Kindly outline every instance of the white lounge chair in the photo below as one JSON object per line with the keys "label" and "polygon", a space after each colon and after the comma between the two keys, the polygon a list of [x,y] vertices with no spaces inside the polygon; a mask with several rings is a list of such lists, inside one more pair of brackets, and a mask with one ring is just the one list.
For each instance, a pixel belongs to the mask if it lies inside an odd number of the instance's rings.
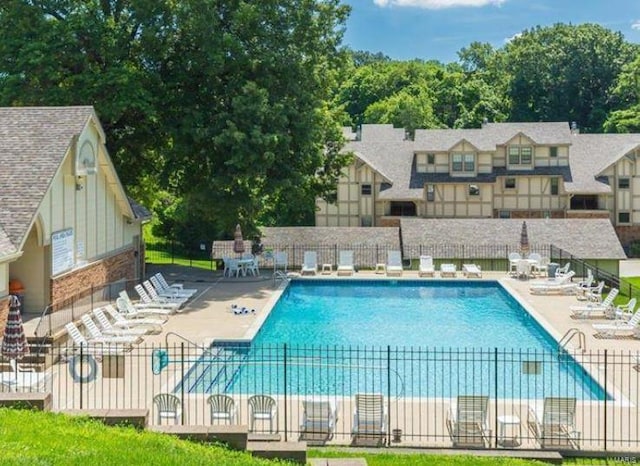
{"label": "white lounge chair", "polygon": [[300,439],[309,442],[314,442],[323,443],[329,440],[333,437],[337,418],[337,407],[333,400],[302,400],[303,411],[302,422],[300,428]]}
{"label": "white lounge chair", "polygon": [[162,324],[166,323],[166,318],[158,318],[141,316],[129,318],[124,314],[117,311],[111,304],[107,304],[102,308],[105,314],[111,318],[114,326],[122,328],[134,328],[138,327],[146,329],[150,333],[160,333],[162,330]]}
{"label": "white lounge chair", "polygon": [[556,449],[569,448],[579,448],[580,436],[580,432],[575,430],[576,398],[568,397],[546,397],[542,404],[539,403],[529,407],[527,420],[529,427],[542,448],[550,447]]}
{"label": "white lounge chair", "polygon": [[539,276],[543,274],[548,276],[548,265],[550,261],[548,257],[541,257],[538,261],[531,264],[532,270],[532,272],[538,275]]}
{"label": "white lounge chair", "polygon": [[571,282],[571,278],[575,275],[575,271],[569,271],[568,275],[558,278],[550,278],[541,282],[531,285],[530,290],[531,294],[575,294],[577,291],[577,284]]}
{"label": "white lounge chair", "polygon": [[[596,303],[603,302],[602,293],[604,289],[605,283],[604,281],[600,281],[596,286],[581,287],[578,283],[578,299]],[[582,292],[582,296],[580,296],[580,292]]]}
{"label": "white lounge chair", "polygon": [[401,276],[403,273],[403,267],[402,262],[401,251],[394,250],[387,252],[387,257],[386,272],[387,276]]}
{"label": "white lounge chair", "polygon": [[431,277],[435,276],[435,270],[432,257],[427,255],[421,255],[420,258],[419,271],[418,273],[420,277],[427,276],[431,276]]}
{"label": "white lounge chair", "polygon": [[153,302],[165,302],[176,303],[181,306],[185,304],[188,300],[188,298],[176,295],[172,293],[166,293],[160,294],[149,280],[145,280],[142,284],[144,288]]}
{"label": "white lounge chair", "polygon": [[155,276],[165,289],[173,289],[178,290],[182,292],[189,293],[192,295],[196,294],[199,291],[196,289],[185,289],[182,283],[175,283],[169,284],[162,274],[163,273],[157,272]]}
{"label": "white lounge chair", "polygon": [[478,278],[482,278],[482,272],[480,267],[475,264],[463,264],[462,268],[464,276],[468,278],[474,277]]}
{"label": "white lounge chair", "polygon": [[488,426],[487,418],[488,408],[488,396],[480,395],[458,395],[455,405],[451,402],[446,421],[448,431],[453,442],[454,447],[462,446],[469,447],[485,447],[490,445],[491,431]]}
{"label": "white lounge chair", "polygon": [[106,316],[102,308],[95,308],[92,313],[96,319],[102,333],[106,335],[123,336],[141,336],[149,333],[147,329],[142,328],[124,327],[117,327],[112,324]]}
{"label": "white lounge chair", "polygon": [[355,394],[355,404],[353,416],[353,425],[352,432],[354,444],[362,440],[368,441],[372,440],[377,443],[384,443],[387,430],[388,416],[383,394]]}
{"label": "white lounge chair", "polygon": [[593,302],[586,304],[569,306],[573,316],[584,318],[589,318],[596,314],[602,314],[604,318],[613,306],[613,302],[619,293],[619,289],[613,288],[602,302]]}
{"label": "white lounge chair", "polygon": [[288,254],[285,252],[281,251],[277,251],[274,255],[274,272],[281,268],[284,273],[286,274],[287,273],[288,261]]}
{"label": "white lounge chair", "polygon": [[[255,422],[258,421],[263,422],[269,421],[269,433],[277,432],[277,406],[276,402],[272,397],[265,395],[255,395],[248,398],[249,414],[249,418],[250,424],[249,431],[252,432],[255,430]],[[274,428],[274,423],[275,425],[275,431]]]}
{"label": "white lounge chair", "polygon": [[[555,275],[556,278],[561,278],[565,276],[571,272],[570,269],[571,264],[569,262],[564,265],[564,266],[557,269]],[[574,274],[575,276],[575,271]]]}
{"label": "white lounge chair", "polygon": [[89,314],[85,314],[80,318],[85,328],[89,332],[90,340],[93,341],[98,341],[107,343],[132,344],[142,341],[142,337],[137,335],[121,335],[123,336],[106,335],[102,332],[100,330]]}
{"label": "white lounge chair", "polygon": [[168,317],[173,311],[169,309],[163,309],[142,303],[133,303],[129,298],[124,290],[116,300],[116,309],[128,318],[145,318],[151,316],[162,319],[166,321]]}
{"label": "white lounge chair", "polygon": [[158,277],[154,275],[149,280],[153,286],[155,290],[159,295],[164,296],[174,297],[188,299],[193,296],[194,292],[190,290],[180,290],[175,288],[165,287]]}
{"label": "white lounge chair", "polygon": [[176,302],[172,302],[163,298],[154,299],[150,296],[142,285],[138,284],[134,288],[139,296],[142,303],[150,307],[152,307],[171,310],[173,312],[178,312],[183,303]]}
{"label": "white lounge chair", "polygon": [[317,252],[315,251],[305,251],[304,254],[303,263],[301,269],[301,275],[308,274],[316,275],[318,271]]}
{"label": "white lounge chair", "polygon": [[626,304],[622,304],[615,307],[611,307],[605,312],[605,316],[611,319],[614,319],[627,321],[635,314],[636,310],[637,298],[631,298]]}
{"label": "white lounge chair", "polygon": [[440,265],[440,273],[441,277],[456,277],[457,273],[457,269],[455,265],[456,264],[444,263]]}
{"label": "white lounge chair", "polygon": [[640,312],[636,312],[629,320],[618,319],[611,323],[603,324],[593,324],[592,326],[595,331],[596,329],[596,335],[602,337],[615,337],[621,334],[629,333],[640,336],[640,330],[639,326],[640,322]]}
{"label": "white lounge chair", "polygon": [[339,260],[337,268],[337,275],[352,275],[355,271],[354,263],[353,258],[353,251],[349,250],[340,250],[339,253]]}
{"label": "white lounge chair", "polygon": [[73,322],[65,324],[65,328],[68,334],[71,338],[74,345],[85,354],[97,356],[122,354],[132,348],[131,344],[114,343],[109,341],[106,342],[94,340],[88,341]]}
{"label": "white lounge chair", "polygon": [[508,257],[509,263],[509,272],[513,275],[517,275],[518,271],[518,262],[523,258],[520,254],[516,252],[511,252],[513,253],[509,253]]}

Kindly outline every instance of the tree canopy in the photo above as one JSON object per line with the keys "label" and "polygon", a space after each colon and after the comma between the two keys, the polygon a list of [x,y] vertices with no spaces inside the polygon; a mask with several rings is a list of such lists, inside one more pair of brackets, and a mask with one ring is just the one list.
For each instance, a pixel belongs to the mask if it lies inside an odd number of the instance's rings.
{"label": "tree canopy", "polygon": [[584,131],[640,131],[640,47],[625,41],[621,34],[593,24],[533,27],[498,49],[476,41],[460,50],[458,62],[445,64],[426,58],[399,62],[379,53],[347,50],[341,43],[349,9],[337,0],[34,0],[5,0],[0,7],[0,105],[94,105],[108,135],[108,148],[126,188],[155,211],[163,236],[174,236],[187,243],[231,235],[238,221],[250,236],[259,225],[301,225],[313,223],[315,198],[335,196],[336,180],[349,157],[341,154],[343,125],[386,123],[407,129],[479,127],[483,121],[575,121]]}

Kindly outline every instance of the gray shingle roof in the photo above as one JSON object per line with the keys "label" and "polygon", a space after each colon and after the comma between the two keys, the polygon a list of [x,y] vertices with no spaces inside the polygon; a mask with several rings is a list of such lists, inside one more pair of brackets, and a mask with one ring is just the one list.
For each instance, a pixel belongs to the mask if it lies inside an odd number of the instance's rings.
{"label": "gray shingle roof", "polygon": [[399,249],[400,245],[399,229],[395,227],[263,227],[261,241],[267,247],[274,245],[289,245],[293,244],[306,245],[324,244],[329,245],[391,245]]}
{"label": "gray shingle roof", "polygon": [[[22,107],[0,108],[0,184],[0,223],[13,247],[20,247],[36,212],[56,172],[75,136],[79,135],[94,112],[91,106],[77,107]],[[3,249],[0,242],[0,255],[10,253]]]}
{"label": "gray shingle roof", "polygon": [[133,199],[127,196],[127,199],[130,205],[134,215],[136,219],[143,221],[146,220],[150,220],[152,217],[152,213],[145,207],[137,202]]}
{"label": "gray shingle roof", "polygon": [[[435,219],[401,218],[401,227],[404,253],[405,257],[418,257],[414,245],[486,245],[511,246],[514,252],[518,249],[523,220],[517,219]],[[626,256],[613,227],[609,219],[527,219],[528,238],[531,245],[554,245],[580,258],[589,259],[625,259]],[[507,257],[505,252],[500,257]]]}
{"label": "gray shingle roof", "polygon": [[573,136],[573,143],[570,150],[570,162],[572,177],[572,182],[564,184],[566,191],[570,193],[587,193],[591,194],[611,192],[611,187],[597,177],[600,173],[627,153],[640,145],[640,134],[581,134]]}
{"label": "gray shingle roof", "polygon": [[17,252],[17,248],[12,244],[7,235],[0,224],[0,257],[12,254]]}

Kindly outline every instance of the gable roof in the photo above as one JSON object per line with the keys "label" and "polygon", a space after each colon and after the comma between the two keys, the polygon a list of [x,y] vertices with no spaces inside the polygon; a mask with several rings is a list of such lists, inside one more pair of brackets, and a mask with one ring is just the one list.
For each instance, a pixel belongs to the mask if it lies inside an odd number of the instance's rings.
{"label": "gable roof", "polygon": [[0,192],[0,256],[10,254],[18,250],[27,234],[43,198],[47,192],[53,179],[69,150],[90,121],[95,121],[99,128],[99,121],[92,106],[71,106],[67,107],[0,107],[0,164],[3,168],[0,172],[0,184],[3,188]]}
{"label": "gable roof", "polygon": [[570,154],[570,164],[572,176],[572,182],[564,184],[566,191],[570,193],[609,193],[613,190],[606,182],[598,177],[602,172],[629,152],[640,146],[640,134],[580,134],[574,136]]}
{"label": "gable roof", "polygon": [[364,245],[380,245],[385,244],[400,249],[400,239],[399,228],[395,227],[322,227],[314,226],[312,227],[263,227],[261,241],[264,246],[301,245],[353,245],[357,244]]}
{"label": "gable roof", "polygon": [[[401,218],[401,227],[404,253],[406,257],[418,257],[419,253],[411,246],[420,245],[483,245],[490,246],[487,251],[490,257],[505,258],[509,252],[518,251],[523,219],[435,219]],[[526,219],[529,241],[532,246],[548,247],[552,245],[562,249],[577,257],[585,259],[625,259],[626,256],[611,222],[607,219]],[[512,247],[514,251],[504,251],[495,245]],[[452,250],[453,257],[461,252]],[[423,254],[428,253],[423,247]]]}

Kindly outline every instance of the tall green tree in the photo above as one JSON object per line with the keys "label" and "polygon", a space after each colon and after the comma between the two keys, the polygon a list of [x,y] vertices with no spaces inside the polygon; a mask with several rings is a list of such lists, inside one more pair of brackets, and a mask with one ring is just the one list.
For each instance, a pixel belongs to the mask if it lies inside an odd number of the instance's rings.
{"label": "tall green tree", "polygon": [[613,108],[612,94],[615,82],[624,65],[633,59],[635,47],[625,41],[622,35],[595,24],[571,25],[558,24],[551,27],[539,27],[526,31],[504,47],[504,66],[510,78],[508,93],[511,103],[510,121],[575,121],[588,132],[601,132],[607,115]]}
{"label": "tall green tree", "polygon": [[631,132],[640,132],[640,50],[634,61],[624,66],[623,70],[618,78],[617,84],[613,91],[615,110],[609,114],[604,126],[605,131],[622,133]]}
{"label": "tall green tree", "polygon": [[303,223],[313,217],[314,197],[329,194],[345,158],[337,152],[341,136],[334,111],[326,104],[337,74],[344,62],[340,42],[348,10],[337,0],[123,0],[5,0],[0,5],[0,105],[94,105],[108,133],[109,149],[124,183],[150,196],[161,187],[180,205],[163,211],[173,212],[178,224],[196,220],[206,238],[231,231],[238,220],[250,231],[260,222]]}

